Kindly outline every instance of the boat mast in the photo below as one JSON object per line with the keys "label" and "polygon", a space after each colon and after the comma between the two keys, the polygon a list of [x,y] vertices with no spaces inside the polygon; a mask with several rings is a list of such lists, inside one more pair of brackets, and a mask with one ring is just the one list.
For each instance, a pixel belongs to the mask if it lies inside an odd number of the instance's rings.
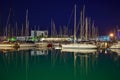
{"label": "boat mast", "polygon": [[51,20],[51,39],[53,35],[52,32],[52,18]]}
{"label": "boat mast", "polygon": [[5,35],[7,39],[8,36],[8,29],[9,21],[11,13],[11,9],[10,7],[9,15],[8,16],[6,25],[5,30]]}
{"label": "boat mast", "polygon": [[86,16],[85,23],[86,24],[85,27],[86,25],[85,32],[85,39],[87,42],[88,38],[88,18]]}
{"label": "boat mast", "polygon": [[57,35],[57,30],[55,26],[55,22],[51,19],[51,37],[56,37]]}
{"label": "boat mast", "polygon": [[76,5],[75,3],[75,8],[74,19],[74,44],[76,41]]}
{"label": "boat mast", "polygon": [[85,37],[85,4],[83,7],[83,11],[82,20],[83,18],[82,23],[83,21],[82,26],[83,24],[82,28],[83,32],[82,30],[82,39],[86,38]]}
{"label": "boat mast", "polygon": [[17,21],[16,24],[16,38],[17,36],[18,30]]}
{"label": "boat mast", "polygon": [[90,41],[91,35],[91,19],[89,17],[88,22],[88,29],[89,33],[88,31],[88,37]]}
{"label": "boat mast", "polygon": [[95,27],[95,41],[97,39],[98,35],[98,27]]}
{"label": "boat mast", "polygon": [[83,33],[83,19],[82,15],[83,15],[81,10],[80,17],[80,25],[81,23],[80,30],[80,37],[82,41]]}
{"label": "boat mast", "polygon": [[21,35],[22,37],[24,33],[23,29],[23,25],[22,23]]}
{"label": "boat mast", "polygon": [[29,28],[28,16],[28,10],[27,8],[26,15],[26,29],[25,33],[27,34],[24,35],[29,36],[29,30],[28,26]]}
{"label": "boat mast", "polygon": [[60,26],[60,36],[62,39],[62,26]]}
{"label": "boat mast", "polygon": [[53,26],[52,24],[53,28],[53,31],[54,37],[57,37],[57,32],[55,22],[53,20]]}
{"label": "boat mast", "polygon": [[12,37],[10,35],[10,24],[8,24],[8,31],[7,38],[8,38]]}
{"label": "boat mast", "polygon": [[94,21],[93,20],[92,27],[92,39],[94,39],[95,31],[94,25]]}

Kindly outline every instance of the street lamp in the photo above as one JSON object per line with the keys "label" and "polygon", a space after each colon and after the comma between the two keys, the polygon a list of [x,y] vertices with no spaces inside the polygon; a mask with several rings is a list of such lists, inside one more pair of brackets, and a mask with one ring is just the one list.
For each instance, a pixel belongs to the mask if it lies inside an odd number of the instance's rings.
{"label": "street lamp", "polygon": [[112,33],[110,33],[109,36],[112,37],[115,35]]}
{"label": "street lamp", "polygon": [[110,33],[109,36],[110,36],[110,40],[113,41],[114,34],[112,33]]}

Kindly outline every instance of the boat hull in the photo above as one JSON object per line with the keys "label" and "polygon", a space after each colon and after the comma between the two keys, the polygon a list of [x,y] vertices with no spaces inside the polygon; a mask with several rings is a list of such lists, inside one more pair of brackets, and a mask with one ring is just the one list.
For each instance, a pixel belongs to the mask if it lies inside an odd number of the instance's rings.
{"label": "boat hull", "polygon": [[13,44],[0,44],[0,51],[4,52],[11,51],[15,50],[15,45]]}
{"label": "boat hull", "polygon": [[120,49],[120,41],[117,42],[119,43],[114,44],[109,48],[111,49]]}
{"label": "boat hull", "polygon": [[120,44],[115,44],[117,45],[113,45],[109,48],[114,49],[120,49]]}
{"label": "boat hull", "polygon": [[92,44],[62,44],[62,49],[97,49],[97,46]]}
{"label": "boat hull", "polygon": [[84,53],[93,53],[97,52],[97,49],[63,49],[60,51],[65,52],[71,52]]}
{"label": "boat hull", "polygon": [[44,48],[42,47],[47,48],[48,43],[44,43],[40,42],[39,43],[35,43],[36,47],[40,48]]}
{"label": "boat hull", "polygon": [[20,48],[25,47],[35,47],[35,44],[23,43],[25,44],[19,44]]}

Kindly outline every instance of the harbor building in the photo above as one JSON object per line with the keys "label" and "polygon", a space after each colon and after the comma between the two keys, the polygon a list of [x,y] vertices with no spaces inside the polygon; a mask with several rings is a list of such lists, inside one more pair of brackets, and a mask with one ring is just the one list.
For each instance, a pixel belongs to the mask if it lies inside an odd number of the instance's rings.
{"label": "harbor building", "polygon": [[31,37],[48,37],[48,31],[47,30],[41,31],[35,30],[31,30]]}
{"label": "harbor building", "polygon": [[106,35],[107,36],[100,36],[98,37],[98,41],[110,41],[110,37]]}

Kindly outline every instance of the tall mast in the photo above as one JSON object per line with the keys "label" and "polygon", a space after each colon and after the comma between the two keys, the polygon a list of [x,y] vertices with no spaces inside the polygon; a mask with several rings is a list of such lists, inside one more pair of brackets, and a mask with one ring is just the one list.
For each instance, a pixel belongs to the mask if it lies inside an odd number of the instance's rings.
{"label": "tall mast", "polygon": [[53,31],[52,31],[54,35],[55,38],[57,36],[57,32],[55,22],[53,20]]}
{"label": "tall mast", "polygon": [[62,37],[62,26],[60,26],[60,37]]}
{"label": "tall mast", "polygon": [[75,3],[75,8],[74,19],[74,44],[76,41],[76,5]]}
{"label": "tall mast", "polygon": [[88,29],[89,33],[88,31],[89,39],[91,38],[91,19],[89,17],[88,21],[88,25],[89,29],[88,27],[89,31]]}
{"label": "tall mast", "polygon": [[67,35],[67,28],[68,27],[64,26],[63,25],[64,35]]}
{"label": "tall mast", "polygon": [[27,8],[26,15],[26,29],[25,33],[27,34],[24,35],[29,36],[29,32],[28,28],[29,30],[28,25],[29,25],[28,18],[28,10]]}
{"label": "tall mast", "polygon": [[99,28],[95,27],[95,38],[99,37],[98,36],[98,29]]}
{"label": "tall mast", "polygon": [[12,33],[11,37],[14,37],[14,31],[12,27],[11,30],[11,35]]}
{"label": "tall mast", "polygon": [[52,33],[52,18],[51,21],[51,38],[53,36]]}
{"label": "tall mast", "polygon": [[10,24],[8,24],[8,32],[7,37],[10,38],[11,37],[10,34]]}
{"label": "tall mast", "polygon": [[5,30],[5,36],[8,37],[8,28],[10,16],[11,12],[11,8],[10,7],[9,15],[8,16],[6,25]]}
{"label": "tall mast", "polygon": [[83,24],[82,28],[83,32],[82,30],[82,37],[85,38],[85,4],[83,7],[83,11],[82,20],[83,18],[82,23],[83,21],[82,26]]}
{"label": "tall mast", "polygon": [[23,25],[22,23],[21,35],[22,37],[24,33],[23,29]]}
{"label": "tall mast", "polygon": [[83,15],[81,10],[80,17],[80,25],[81,23],[80,30],[80,37],[82,41],[83,33],[83,19],[82,15]]}
{"label": "tall mast", "polygon": [[94,22],[93,20],[92,27],[92,38],[94,38],[95,33]]}
{"label": "tall mast", "polygon": [[16,23],[16,38],[17,36],[17,32],[18,34],[17,28],[18,30],[17,21]]}
{"label": "tall mast", "polygon": [[87,42],[88,38],[88,18],[86,16],[85,23],[86,24],[85,27],[86,25],[85,30],[85,39]]}

